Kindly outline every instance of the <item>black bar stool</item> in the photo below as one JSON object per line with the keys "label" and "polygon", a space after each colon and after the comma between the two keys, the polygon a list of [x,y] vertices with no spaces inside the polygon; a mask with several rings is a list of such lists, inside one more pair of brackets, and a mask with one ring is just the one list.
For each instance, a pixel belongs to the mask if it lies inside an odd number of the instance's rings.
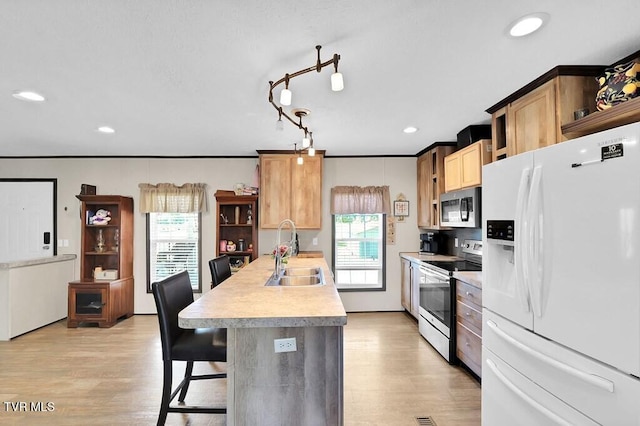
{"label": "black bar stool", "polygon": [[[158,418],[157,425],[164,425],[168,412],[226,414],[226,407],[178,406],[171,406],[171,402],[180,391],[178,401],[183,403],[191,380],[215,379],[226,378],[226,373],[201,375],[192,375],[194,361],[226,362],[226,328],[183,329],[178,326],[178,313],[194,301],[193,294],[188,272],[184,271],[152,284],[152,290],[157,308],[161,339],[164,369],[163,390],[160,413]],[[187,361],[184,378],[172,393],[172,361]]]}

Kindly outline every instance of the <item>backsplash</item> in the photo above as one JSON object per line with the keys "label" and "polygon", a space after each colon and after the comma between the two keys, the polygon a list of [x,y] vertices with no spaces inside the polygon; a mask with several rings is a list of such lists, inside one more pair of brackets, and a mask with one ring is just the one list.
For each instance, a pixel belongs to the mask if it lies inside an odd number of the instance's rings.
{"label": "backsplash", "polygon": [[[457,228],[457,229],[442,231],[438,232],[446,237],[445,249],[447,254],[458,256],[462,256],[462,242],[467,239],[482,240],[482,228]],[[454,247],[455,238],[458,238],[458,247]]]}

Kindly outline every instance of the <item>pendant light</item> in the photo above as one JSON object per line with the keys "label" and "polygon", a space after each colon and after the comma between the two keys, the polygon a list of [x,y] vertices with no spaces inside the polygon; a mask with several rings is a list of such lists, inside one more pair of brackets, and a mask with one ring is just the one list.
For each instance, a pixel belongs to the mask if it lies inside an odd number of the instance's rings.
{"label": "pendant light", "polygon": [[301,150],[299,153],[297,150],[297,145],[298,144],[294,143],[294,153],[298,152],[297,163],[298,165],[302,165],[304,162],[303,158],[301,154]]}
{"label": "pendant light", "polygon": [[280,96],[280,104],[283,105],[287,106],[291,105],[292,95],[291,91],[288,89],[289,85],[289,74],[285,74],[285,88],[281,91]]}
{"label": "pendant light", "polygon": [[331,76],[331,85],[332,91],[342,91],[344,88],[344,83],[342,74],[338,72],[338,66],[339,56],[335,53],[333,59],[334,68],[334,72]]}
{"label": "pendant light", "polygon": [[310,137],[310,145],[308,149],[308,155],[312,157],[315,156],[315,149],[313,145],[313,141],[312,132],[309,133]]}

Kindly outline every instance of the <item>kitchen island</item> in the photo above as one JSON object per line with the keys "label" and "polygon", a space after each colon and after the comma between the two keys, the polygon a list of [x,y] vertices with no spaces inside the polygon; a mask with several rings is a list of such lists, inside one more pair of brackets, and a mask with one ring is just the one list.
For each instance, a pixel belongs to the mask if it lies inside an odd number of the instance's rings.
{"label": "kitchen island", "polygon": [[[286,425],[343,425],[343,327],[348,320],[325,259],[320,258],[290,258],[287,267],[322,267],[325,285],[317,286],[264,286],[274,270],[274,260],[269,256],[263,256],[248,265],[179,313],[179,325],[184,328],[215,327],[227,327],[227,425],[265,424]],[[295,338],[296,351],[275,353],[274,339]]]}

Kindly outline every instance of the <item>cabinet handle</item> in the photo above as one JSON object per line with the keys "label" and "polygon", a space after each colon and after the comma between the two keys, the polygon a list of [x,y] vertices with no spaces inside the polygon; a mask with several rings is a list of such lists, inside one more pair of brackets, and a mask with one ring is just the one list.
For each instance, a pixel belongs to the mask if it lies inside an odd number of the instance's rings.
{"label": "cabinet handle", "polygon": [[471,316],[471,313],[470,312],[466,312],[465,315],[467,316]]}
{"label": "cabinet handle", "polygon": [[473,295],[469,292],[467,291],[464,293],[468,296],[472,296]]}

